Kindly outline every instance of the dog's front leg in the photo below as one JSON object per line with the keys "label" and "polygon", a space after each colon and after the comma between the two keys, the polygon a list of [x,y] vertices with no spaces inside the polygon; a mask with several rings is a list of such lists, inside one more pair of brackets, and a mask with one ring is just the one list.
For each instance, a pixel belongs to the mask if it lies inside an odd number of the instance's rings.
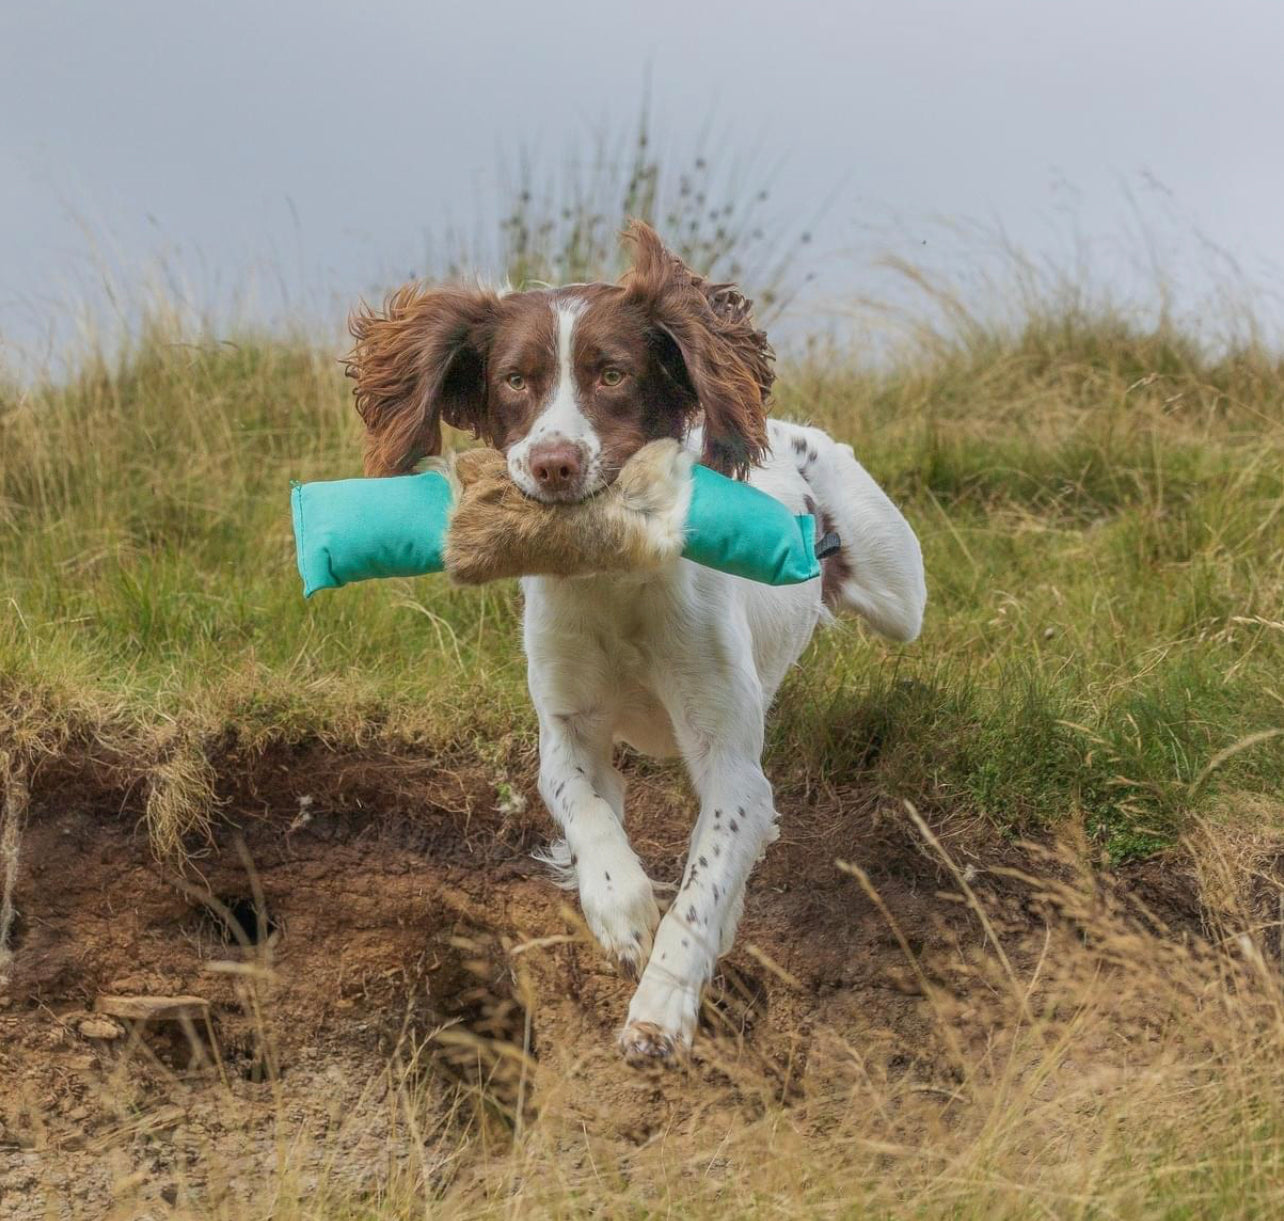
{"label": "dog's front leg", "polygon": [[544,802],[566,836],[561,859],[554,855],[554,863],[568,868],[577,881],[584,918],[595,937],[626,973],[638,978],[650,955],[654,932],[660,917],[651,882],[630,844],[623,826],[624,781],[611,763],[611,730],[601,713],[552,714],[540,711],[540,791]]}
{"label": "dog's front leg", "polygon": [[753,677],[742,674],[722,688],[712,683],[687,690],[674,719],[685,758],[702,802],[681,887],[659,927],[651,957],[629,1007],[627,1022],[620,1036],[621,1049],[630,1057],[665,1056],[690,1046],[698,1017],[701,993],[712,976],[718,957],[730,950],[743,907],[745,885],[755,863],[777,834],[773,793],[760,765],[763,737],[763,697]]}

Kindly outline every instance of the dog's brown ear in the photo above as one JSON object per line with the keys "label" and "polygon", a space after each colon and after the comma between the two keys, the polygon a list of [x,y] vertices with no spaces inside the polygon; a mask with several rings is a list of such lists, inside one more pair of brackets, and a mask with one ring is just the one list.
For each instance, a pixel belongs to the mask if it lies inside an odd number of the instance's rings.
{"label": "dog's brown ear", "polygon": [[628,297],[643,308],[655,328],[676,346],[689,387],[704,417],[704,463],[721,472],[743,478],[752,466],[759,464],[768,452],[766,416],[774,375],[771,363],[775,357],[764,333],[754,327],[750,303],[733,284],[711,284],[667,250],[654,230],[643,222],[632,221],[622,237],[633,247],[632,265],[623,280]]}
{"label": "dog's brown ear", "polygon": [[363,305],[348,319],[355,345],[344,361],[347,375],[355,380],[355,403],[367,429],[365,474],[379,476],[407,473],[423,457],[438,454],[442,446],[441,421],[483,436],[486,432],[485,367],[498,297],[489,291],[454,288],[429,289],[412,283],[389,295],[380,310]]}

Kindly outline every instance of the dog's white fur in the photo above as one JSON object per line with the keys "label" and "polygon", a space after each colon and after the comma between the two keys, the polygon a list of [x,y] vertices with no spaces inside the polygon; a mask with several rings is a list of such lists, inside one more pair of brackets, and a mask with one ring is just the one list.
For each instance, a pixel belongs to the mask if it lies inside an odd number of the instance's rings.
{"label": "dog's white fur", "polygon": [[[734,938],[751,868],[778,834],[772,789],[761,768],[765,718],[780,683],[827,614],[819,581],[773,588],[678,560],[658,572],[626,576],[525,579],[525,636],[530,688],[540,725],[540,792],[565,836],[565,846],[551,854],[575,878],[586,922],[607,952],[640,978],[619,1040],[629,1055],[663,1055],[691,1045],[702,990]],[[837,600],[894,640],[910,641],[919,633],[927,593],[919,544],[906,520],[855,458],[853,451],[817,429],[774,420],[769,423],[770,456],[749,481],[801,514],[810,498],[841,537],[847,572]],[[651,756],[682,755],[701,806],[680,888],[662,920],[651,882],[625,834],[625,781],[613,764],[613,745],[619,741]],[[698,428],[686,440],[691,453],[702,451]]]}

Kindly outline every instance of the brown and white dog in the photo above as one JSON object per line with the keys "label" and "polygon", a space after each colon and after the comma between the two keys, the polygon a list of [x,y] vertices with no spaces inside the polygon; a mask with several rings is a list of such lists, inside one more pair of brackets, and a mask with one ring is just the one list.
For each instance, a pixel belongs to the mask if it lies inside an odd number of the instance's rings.
{"label": "brown and white dog", "polygon": [[[548,855],[577,887],[586,921],[606,952],[639,980],[619,1042],[629,1056],[664,1056],[691,1045],[702,989],[734,939],[750,869],[777,834],[773,792],[761,768],[765,716],[782,679],[831,610],[851,609],[893,640],[909,641],[919,633],[926,594],[920,547],[910,526],[851,453],[820,430],[767,419],[772,353],[734,286],[709,284],[667,251],[651,228],[635,222],[625,234],[633,249],[633,266],[620,285],[598,283],[505,294],[478,288],[404,286],[379,309],[354,314],[348,369],[368,432],[367,474],[398,475],[441,449],[443,420],[504,452],[511,477],[528,495],[547,502],[577,502],[611,483],[627,458],[653,439],[675,437],[713,468],[747,479],[797,512],[812,511],[844,544],[818,580],[789,588],[759,585],[678,559],[656,572],[585,577],[528,577],[523,581],[529,686],[540,725],[540,792],[566,837]],[[652,755],[682,755],[700,801],[682,885],[662,920],[651,882],[625,834],[624,779],[612,760],[617,741]]]}

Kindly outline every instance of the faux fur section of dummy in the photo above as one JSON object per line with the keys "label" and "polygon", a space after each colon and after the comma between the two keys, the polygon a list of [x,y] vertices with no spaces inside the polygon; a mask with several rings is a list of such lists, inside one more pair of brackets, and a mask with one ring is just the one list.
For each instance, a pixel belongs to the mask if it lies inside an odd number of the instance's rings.
{"label": "faux fur section of dummy", "polygon": [[670,438],[646,444],[624,464],[615,482],[587,500],[570,504],[547,504],[526,496],[509,478],[504,455],[490,448],[460,452],[450,464],[442,464],[456,485],[456,505],[451,518],[444,555],[446,571],[454,582],[470,585],[524,575],[580,576],[599,573],[648,571],[663,566],[681,556],[687,513],[690,505],[692,456]]}

